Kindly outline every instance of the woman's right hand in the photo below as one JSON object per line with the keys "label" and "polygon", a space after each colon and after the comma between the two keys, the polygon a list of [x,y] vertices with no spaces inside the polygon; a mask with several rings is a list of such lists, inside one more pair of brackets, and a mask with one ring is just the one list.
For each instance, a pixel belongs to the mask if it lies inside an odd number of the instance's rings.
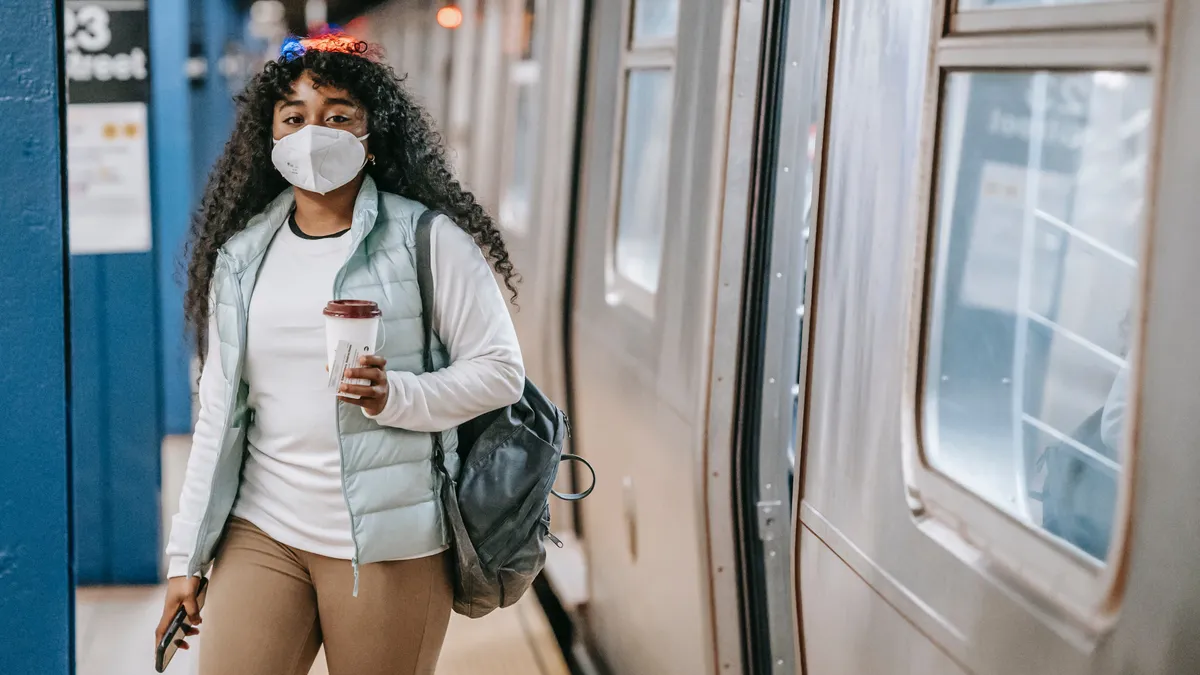
{"label": "woman's right hand", "polygon": [[[179,607],[183,605],[187,614],[187,622],[192,628],[185,628],[185,634],[190,637],[199,633],[195,626],[201,623],[197,599],[198,590],[201,578],[193,576],[169,578],[162,617],[156,631],[155,647],[160,644]],[[180,650],[190,648],[185,640],[178,640]]]}

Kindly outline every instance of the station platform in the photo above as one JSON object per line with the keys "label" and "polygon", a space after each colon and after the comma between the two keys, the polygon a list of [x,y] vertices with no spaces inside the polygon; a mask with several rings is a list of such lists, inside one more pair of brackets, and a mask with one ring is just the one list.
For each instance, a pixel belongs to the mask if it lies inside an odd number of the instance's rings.
{"label": "station platform", "polygon": [[[569,671],[535,596],[531,593],[515,606],[478,620],[472,620],[456,615],[452,619],[436,675],[568,675]],[[155,673],[153,665],[152,634],[161,612],[164,587],[98,587],[78,589],[77,595],[76,641],[77,675],[151,675]],[[194,675],[198,672],[195,648],[201,635],[190,652],[180,652],[167,671],[173,675]],[[323,654],[319,654],[310,675],[328,675]]]}
{"label": "station platform", "polygon": [[[547,620],[534,593],[530,592],[515,606],[474,621],[453,614],[436,675],[569,675],[569,671]],[[153,662],[153,631],[161,614],[165,586],[141,586],[137,587],[80,587],[76,594],[76,671],[78,675],[151,675],[155,672]],[[168,523],[175,512],[190,441],[185,437],[169,438],[163,448],[163,522]],[[194,675],[198,672],[195,646],[204,638],[199,635],[190,652],[179,652],[167,672],[172,675]],[[309,675],[328,675],[323,653],[319,655]]]}

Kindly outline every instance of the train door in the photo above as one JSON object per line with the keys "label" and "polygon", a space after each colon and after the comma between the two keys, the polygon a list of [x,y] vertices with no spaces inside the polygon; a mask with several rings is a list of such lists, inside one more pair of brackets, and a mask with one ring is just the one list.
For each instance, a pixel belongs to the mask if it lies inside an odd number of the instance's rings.
{"label": "train door", "polygon": [[1200,332],[1193,296],[1200,277],[1194,258],[1200,239],[1194,220],[1200,201],[1193,185],[1200,145],[1193,122],[1200,109],[1200,8],[1185,2],[1091,2],[839,0],[827,126],[806,376],[803,473],[796,505],[798,603],[807,675],[854,673],[1184,673],[1198,658],[1194,562],[1200,555],[1200,535],[1194,527],[1200,459],[1188,450],[1199,432],[1200,368],[1194,348]]}
{"label": "train door", "polygon": [[788,675],[801,672],[793,607],[792,505],[798,471],[796,438],[802,415],[802,331],[806,317],[805,291],[810,268],[810,234],[816,226],[820,173],[820,131],[823,127],[833,8],[827,0],[768,3],[764,26],[762,105],[760,114],[757,205],[752,211],[755,230],[746,263],[743,319],[738,436],[736,440],[736,492],[740,513],[743,626],[748,672]]}
{"label": "train door", "polygon": [[[500,152],[499,197],[496,211],[512,261],[523,280],[512,317],[521,341],[527,376],[564,409],[569,409],[564,338],[570,208],[576,152],[576,130],[584,21],[584,1],[506,0],[503,41],[507,55],[503,113],[497,143]],[[561,603],[571,609],[586,600],[586,573],[574,526],[574,511],[570,503],[551,499],[552,528],[564,545],[548,552],[547,574]],[[556,487],[563,492],[573,492],[572,474],[564,470]]]}
{"label": "train door", "polygon": [[[713,304],[729,101],[729,76],[738,2],[692,3],[675,0],[631,0],[593,4],[591,31],[571,332],[571,361],[576,440],[603,479],[600,486],[580,507],[591,588],[582,628],[615,673],[678,675],[739,671],[735,565],[710,564],[710,524],[706,508],[706,447],[710,354],[714,321],[735,321],[737,315],[714,318]],[[735,630],[731,654],[710,647],[729,625]],[[719,542],[732,563],[731,517],[726,513]],[[714,598],[730,598],[734,602],[714,610]],[[717,476],[728,493],[728,477]]]}

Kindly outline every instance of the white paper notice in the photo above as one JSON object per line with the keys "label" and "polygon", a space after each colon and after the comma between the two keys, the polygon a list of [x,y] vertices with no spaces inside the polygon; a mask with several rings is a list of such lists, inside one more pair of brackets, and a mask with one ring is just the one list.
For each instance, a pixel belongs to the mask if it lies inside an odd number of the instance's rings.
{"label": "white paper notice", "polygon": [[68,143],[67,159],[69,192],[69,216],[68,225],[70,252],[76,254],[143,252],[151,249],[151,223],[147,107],[145,103],[70,104],[67,111]]}

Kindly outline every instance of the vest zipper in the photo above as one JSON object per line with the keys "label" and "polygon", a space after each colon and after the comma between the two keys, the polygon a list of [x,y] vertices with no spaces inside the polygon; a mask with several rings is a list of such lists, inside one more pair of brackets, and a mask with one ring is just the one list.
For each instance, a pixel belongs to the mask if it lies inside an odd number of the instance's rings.
{"label": "vest zipper", "polygon": [[354,516],[350,502],[346,483],[345,460],[345,454],[342,445],[342,436],[340,424],[340,411],[342,403],[335,399],[335,409],[338,438],[339,452],[341,459],[341,465],[340,469],[343,494],[351,521],[351,534],[354,551],[351,561],[354,579],[352,593],[352,597],[357,597],[359,589],[359,546],[353,520]]}
{"label": "vest zipper", "polygon": [[[351,560],[354,579],[352,593],[352,597],[358,598],[359,588],[359,559],[360,549],[355,530],[353,509],[350,502],[346,480],[345,455],[340,421],[340,412],[344,404],[335,397],[335,419],[340,459],[340,470],[343,494],[351,522],[351,532],[354,554]],[[354,256],[361,241],[355,238],[351,241],[349,255],[335,276],[332,294],[333,299],[341,299],[339,291],[342,284],[347,265]],[[353,224],[351,236],[353,236]]]}

